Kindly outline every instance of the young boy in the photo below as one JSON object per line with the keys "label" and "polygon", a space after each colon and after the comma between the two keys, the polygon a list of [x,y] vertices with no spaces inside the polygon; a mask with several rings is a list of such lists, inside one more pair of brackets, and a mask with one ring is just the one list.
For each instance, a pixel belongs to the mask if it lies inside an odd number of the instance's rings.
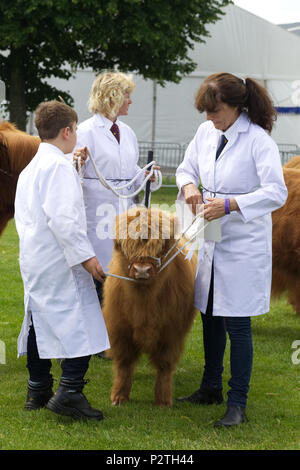
{"label": "young boy", "polygon": [[[21,173],[18,182],[15,203],[15,221],[20,240],[20,266],[24,287],[25,316],[18,341],[18,355],[27,354],[27,367],[29,372],[28,393],[25,409],[30,410],[46,407],[54,412],[80,419],[103,419],[102,412],[92,408],[82,392],[85,374],[88,368],[90,356],[110,347],[107,333],[93,281],[93,277],[103,282],[105,276],[87,237],[86,223],[84,206],[79,178],[74,168],[64,155],[73,151],[76,141],[77,115],[73,109],[63,103],[52,101],[40,104],[36,110],[35,124],[42,142],[37,153],[27,167]],[[61,379],[56,395],[52,391],[51,358],[63,358]]]}

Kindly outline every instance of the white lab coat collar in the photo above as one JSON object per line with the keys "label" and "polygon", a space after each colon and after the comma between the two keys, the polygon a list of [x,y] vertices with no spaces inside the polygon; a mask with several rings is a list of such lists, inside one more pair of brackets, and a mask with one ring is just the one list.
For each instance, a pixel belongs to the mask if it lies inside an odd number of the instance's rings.
{"label": "white lab coat collar", "polygon": [[[98,113],[94,115],[94,118],[97,126],[104,128],[105,132],[105,134],[113,143],[119,147],[120,147],[119,144],[114,136],[110,130],[113,124],[111,120],[107,118],[103,115],[99,113]],[[120,122],[117,118],[116,123],[119,127],[120,129]],[[121,136],[120,134],[120,138],[121,140]]]}
{"label": "white lab coat collar", "polygon": [[[113,124],[113,121],[112,121],[103,115],[99,113],[94,114],[95,120],[98,126],[103,127],[107,130],[111,130],[110,129]],[[116,121],[115,121],[117,125],[120,125],[120,122],[118,118],[117,119]]]}
{"label": "white lab coat collar", "polygon": [[228,141],[232,140],[236,137],[238,133],[247,131],[249,127],[250,121],[246,113],[241,113],[234,123],[224,132],[221,132],[221,134],[225,134],[226,137]]}
{"label": "white lab coat collar", "polygon": [[47,153],[55,153],[62,156],[63,158],[65,155],[60,148],[54,145],[46,142],[41,142],[38,149],[38,152]]}
{"label": "white lab coat collar", "polygon": [[225,132],[217,130],[217,148],[220,142],[221,135],[225,135],[228,141],[228,142],[222,151],[218,159],[219,160],[225,153],[229,151],[229,150],[235,142],[237,138],[239,133],[247,132],[250,124],[250,120],[246,113],[242,112],[236,120]]}

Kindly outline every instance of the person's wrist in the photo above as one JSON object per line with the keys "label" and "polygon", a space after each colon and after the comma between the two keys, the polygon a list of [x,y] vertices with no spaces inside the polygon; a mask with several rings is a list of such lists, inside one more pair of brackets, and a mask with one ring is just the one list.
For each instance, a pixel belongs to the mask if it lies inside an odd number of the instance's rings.
{"label": "person's wrist", "polygon": [[235,211],[239,211],[239,208],[238,203],[237,203],[235,198],[230,198],[230,212]]}
{"label": "person's wrist", "polygon": [[189,186],[193,184],[194,183],[184,183],[186,184],[182,185],[181,189],[184,190]]}
{"label": "person's wrist", "polygon": [[185,194],[187,190],[188,192],[190,188],[194,186],[194,183],[190,182],[191,183],[187,183],[182,186],[181,189],[183,192],[183,194]]}
{"label": "person's wrist", "polygon": [[228,198],[226,198],[224,203],[225,205],[225,213],[226,215],[230,214],[230,199]]}

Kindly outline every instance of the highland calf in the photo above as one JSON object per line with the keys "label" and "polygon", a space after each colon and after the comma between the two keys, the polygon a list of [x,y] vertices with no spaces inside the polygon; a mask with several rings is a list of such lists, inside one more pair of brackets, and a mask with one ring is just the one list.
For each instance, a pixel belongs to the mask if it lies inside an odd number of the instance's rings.
{"label": "highland calf", "polygon": [[296,156],[292,158],[284,165],[283,169],[288,168],[300,169],[300,156]]}
{"label": "highland calf", "polygon": [[37,137],[31,136],[24,132],[19,130],[12,124],[4,120],[0,124],[0,236],[5,228],[9,220],[14,217],[14,204],[16,188],[19,175],[35,155],[41,140]]}
{"label": "highland calf", "polygon": [[110,266],[110,273],[130,277],[133,281],[108,277],[104,284],[104,295],[103,312],[110,339],[114,368],[114,381],[111,393],[111,400],[114,405],[119,405],[128,400],[132,384],[135,366],[142,353],[146,353],[156,369],[155,401],[158,406],[172,406],[172,380],[175,369],[184,347],[184,340],[193,322],[196,313],[193,304],[194,279],[197,261],[195,254],[191,261],[185,260],[185,254],[181,253],[169,263],[165,269],[160,270],[160,260],[164,262],[172,255],[164,256],[175,241],[175,225],[176,217],[170,213],[154,209],[138,208],[134,207],[124,214],[119,215],[116,220],[116,235],[112,260]]}
{"label": "highland calf", "polygon": [[276,297],[286,291],[288,292],[289,300],[295,311],[300,317],[300,170],[298,166],[300,158],[296,157],[283,167],[285,183],[288,189],[288,197],[285,205],[273,213],[272,217],[273,227],[273,233],[272,237],[273,249],[272,282],[272,295]]}

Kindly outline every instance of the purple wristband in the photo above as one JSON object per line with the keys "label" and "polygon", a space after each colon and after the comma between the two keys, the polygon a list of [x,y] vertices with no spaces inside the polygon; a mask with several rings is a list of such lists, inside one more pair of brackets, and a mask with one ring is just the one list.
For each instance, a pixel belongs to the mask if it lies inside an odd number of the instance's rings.
{"label": "purple wristband", "polygon": [[230,200],[231,199],[227,198],[225,200],[225,214],[227,214],[225,215],[230,214]]}

